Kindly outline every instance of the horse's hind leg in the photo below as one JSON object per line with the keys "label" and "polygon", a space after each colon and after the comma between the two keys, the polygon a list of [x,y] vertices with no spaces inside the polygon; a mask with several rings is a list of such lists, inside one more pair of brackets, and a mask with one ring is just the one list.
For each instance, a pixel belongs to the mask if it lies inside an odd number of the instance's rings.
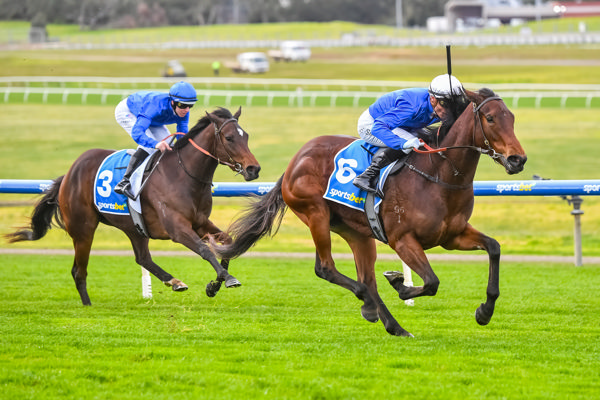
{"label": "horse's hind leg", "polygon": [[[89,260],[89,256],[93,240],[95,231],[99,223],[98,217],[95,211],[90,207],[84,206],[79,199],[70,199],[66,200],[59,197],[59,201],[65,229],[72,239],[74,248],[74,260],[71,273],[83,305],[92,305],[87,290],[87,269]],[[73,189],[70,195],[75,195],[76,191]],[[71,207],[66,207],[66,204],[71,204]]]}
{"label": "horse's hind leg", "polygon": [[90,237],[85,239],[85,240],[73,238],[74,250],[75,250],[74,261],[71,273],[83,305],[92,305],[87,290],[87,268],[89,260],[89,256],[93,239],[93,231]]}
{"label": "horse's hind leg", "polygon": [[307,223],[311,232],[316,249],[316,253],[315,272],[318,277],[349,290],[360,300],[364,302],[361,311],[364,318],[371,322],[375,322],[378,320],[377,303],[371,294],[370,290],[364,283],[356,281],[341,273],[337,269],[331,253],[331,241],[328,211],[321,215],[314,213],[308,218],[294,210],[293,210],[301,219]]}
{"label": "horse's hind leg", "polygon": [[409,332],[402,328],[385,305],[378,292],[375,273],[376,245],[374,240],[369,238],[359,237],[355,237],[345,234],[343,237],[349,244],[353,252],[357,273],[357,281],[365,284],[367,287],[371,296],[376,301],[372,308],[368,309],[366,302],[361,311],[366,320],[372,321],[365,314],[379,316],[387,332],[393,335],[400,336],[412,336]]}
{"label": "horse's hind leg", "polygon": [[136,233],[128,234],[127,234],[132,244],[136,261],[141,266],[147,270],[168,286],[172,287],[172,291],[184,291],[188,289],[187,285],[178,279],[174,278],[172,275],[165,271],[153,261],[148,247],[149,239],[141,236]]}
{"label": "horse's hind leg", "polygon": [[[83,305],[92,305],[87,291],[87,270],[90,252],[95,232],[99,222],[95,214],[90,213],[89,215],[73,217],[74,215],[63,212],[63,216],[66,230],[73,240],[74,252],[74,260],[71,273]],[[72,221],[86,221],[83,223],[75,223]]]}

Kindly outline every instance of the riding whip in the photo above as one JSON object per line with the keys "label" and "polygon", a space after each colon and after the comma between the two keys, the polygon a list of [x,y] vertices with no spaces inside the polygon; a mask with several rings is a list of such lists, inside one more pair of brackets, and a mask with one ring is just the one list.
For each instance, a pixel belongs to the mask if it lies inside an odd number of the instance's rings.
{"label": "riding whip", "polygon": [[451,97],[453,96],[452,83],[451,77],[452,75],[451,55],[451,45],[446,45],[447,66],[447,70],[449,79],[450,95]]}

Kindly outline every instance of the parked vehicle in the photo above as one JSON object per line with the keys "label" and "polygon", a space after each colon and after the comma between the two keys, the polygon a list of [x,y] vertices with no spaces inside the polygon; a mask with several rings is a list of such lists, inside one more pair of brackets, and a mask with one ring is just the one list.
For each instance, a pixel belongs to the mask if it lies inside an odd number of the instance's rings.
{"label": "parked vehicle", "polygon": [[226,67],[231,68],[234,73],[264,73],[269,71],[269,62],[265,54],[261,52],[246,52],[238,54],[237,58],[237,62],[229,62],[225,64]]}
{"label": "parked vehicle", "polygon": [[306,61],[310,58],[311,54],[310,48],[306,42],[300,41],[283,41],[280,46],[280,49],[276,50],[272,50],[268,51],[268,55],[275,61],[277,62],[282,60],[287,62],[294,61]]}
{"label": "parked vehicle", "polygon": [[169,60],[163,72],[163,76],[166,77],[187,77],[187,74],[184,68],[181,63],[177,60]]}

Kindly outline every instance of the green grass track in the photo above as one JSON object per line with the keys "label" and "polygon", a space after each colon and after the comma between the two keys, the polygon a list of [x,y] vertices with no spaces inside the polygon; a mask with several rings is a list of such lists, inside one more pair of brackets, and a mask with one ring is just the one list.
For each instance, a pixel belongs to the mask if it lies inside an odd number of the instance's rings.
{"label": "green grass track", "polygon": [[[381,296],[402,326],[415,334],[413,339],[388,336],[381,323],[371,324],[360,318],[360,302],[349,292],[314,276],[312,260],[269,259],[237,259],[230,268],[244,285],[235,289],[224,289],[214,298],[205,297],[204,286],[215,275],[206,262],[188,257],[156,257],[158,263],[191,286],[189,291],[177,294],[154,279],[154,299],[142,300],[138,269],[132,257],[94,256],[90,262],[88,284],[93,307],[82,307],[70,275],[71,256],[2,256],[4,282],[0,289],[0,346],[0,385],[3,399],[125,399],[328,399],[391,398],[432,399],[588,399],[600,397],[600,327],[598,323],[600,300],[593,294],[600,285],[599,267],[504,263],[501,269],[501,293],[492,322],[483,328],[475,323],[474,311],[485,296],[487,266],[481,263],[437,263],[434,268],[442,282],[437,296],[416,299],[414,307],[407,307],[384,280],[380,279]],[[339,270],[352,276],[355,271],[350,261],[339,261]],[[398,267],[397,263],[379,261],[376,273]]]}

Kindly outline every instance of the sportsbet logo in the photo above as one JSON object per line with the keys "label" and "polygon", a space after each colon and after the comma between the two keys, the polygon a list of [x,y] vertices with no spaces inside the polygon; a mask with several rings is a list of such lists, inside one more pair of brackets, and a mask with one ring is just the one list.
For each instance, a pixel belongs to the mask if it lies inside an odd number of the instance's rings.
{"label": "sportsbet logo", "polygon": [[363,197],[357,197],[354,193],[350,193],[342,191],[335,189],[331,188],[329,192],[329,196],[341,198],[357,204],[360,204],[365,202],[365,198]]}
{"label": "sportsbet logo", "polygon": [[125,211],[126,204],[110,203],[99,202],[98,205],[99,209],[104,210],[106,210]]}
{"label": "sportsbet logo", "polygon": [[533,187],[535,187],[535,183],[529,183],[519,182],[521,183],[501,184],[497,184],[496,187],[496,191],[500,193],[507,192],[531,192]]}

